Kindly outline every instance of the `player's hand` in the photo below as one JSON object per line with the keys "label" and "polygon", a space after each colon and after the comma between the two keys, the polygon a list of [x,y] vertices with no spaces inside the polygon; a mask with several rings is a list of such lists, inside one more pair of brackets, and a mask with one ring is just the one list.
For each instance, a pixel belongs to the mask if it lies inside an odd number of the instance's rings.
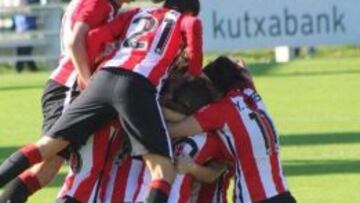
{"label": "player's hand", "polygon": [[189,173],[195,169],[196,168],[196,164],[192,158],[190,156],[186,155],[179,155],[181,156],[177,157],[176,164],[176,168],[179,173],[184,174]]}
{"label": "player's hand", "polygon": [[83,78],[79,76],[77,79],[78,88],[81,90],[83,90],[87,87],[89,82],[90,82],[90,78],[88,79],[83,79]]}

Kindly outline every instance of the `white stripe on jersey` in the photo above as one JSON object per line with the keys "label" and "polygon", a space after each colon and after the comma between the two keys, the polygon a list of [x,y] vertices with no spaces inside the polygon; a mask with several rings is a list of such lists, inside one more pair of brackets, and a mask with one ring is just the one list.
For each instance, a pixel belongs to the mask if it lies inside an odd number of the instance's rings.
{"label": "white stripe on jersey", "polygon": [[138,183],[138,179],[144,166],[144,162],[139,160],[133,159],[132,162],[130,170],[128,176],[126,185],[126,189],[124,197],[124,201],[127,202],[132,202],[138,187],[139,187]]}
{"label": "white stripe on jersey", "polygon": [[183,174],[179,174],[179,172],[176,176],[171,188],[171,193],[170,191],[168,202],[173,203],[178,203],[181,197],[181,193],[180,192],[182,188],[182,184],[185,177],[185,175]]}
{"label": "white stripe on jersey", "polygon": [[113,164],[111,169],[110,172],[109,176],[109,180],[106,186],[105,196],[103,200],[104,202],[102,203],[111,203],[114,191],[114,187],[117,173],[118,169],[117,165]]}
{"label": "white stripe on jersey", "polygon": [[246,182],[244,175],[240,166],[239,165],[238,161],[234,166],[235,173],[234,180],[234,190],[235,202],[233,203],[252,203],[250,195]]}
{"label": "white stripe on jersey", "polygon": [[[193,136],[186,138],[195,142],[197,147],[195,154],[195,157],[192,157],[195,159],[198,154],[199,150],[201,150],[204,146],[207,140],[206,133],[199,133]],[[190,153],[194,150],[192,145],[188,144],[185,142],[179,144],[183,147],[182,148],[181,154],[184,155],[190,155]]]}
{"label": "white stripe on jersey", "polygon": [[64,14],[61,21],[60,36],[60,52],[62,56],[67,56],[66,43],[64,42],[69,42],[72,31],[72,26],[73,22],[72,20],[72,16],[77,7],[80,0],[71,0],[71,1],[68,5]]}
{"label": "white stripe on jersey", "polygon": [[[113,56],[101,66],[104,67],[118,67],[126,61],[131,57],[131,53],[133,50],[133,48],[124,46],[124,43],[121,43],[120,46],[116,52],[114,56]],[[134,25],[134,20],[144,15],[144,9],[133,16],[128,28],[125,36],[131,36],[132,34],[137,32],[143,28],[139,26],[132,26],[133,23]]]}
{"label": "white stripe on jersey", "polygon": [[142,176],[142,184],[138,186],[139,187],[139,193],[138,193],[136,198],[134,202],[145,202],[146,198],[147,196],[148,198],[149,188],[148,186],[151,181],[151,176],[150,172],[146,166],[144,169],[144,172]]}

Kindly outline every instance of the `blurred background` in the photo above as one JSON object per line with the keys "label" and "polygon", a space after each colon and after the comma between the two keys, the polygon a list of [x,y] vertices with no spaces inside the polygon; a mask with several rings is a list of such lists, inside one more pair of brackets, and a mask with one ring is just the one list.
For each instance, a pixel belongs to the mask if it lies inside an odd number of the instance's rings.
{"label": "blurred background", "polygon": [[[291,190],[301,203],[356,203],[360,202],[360,133],[360,27],[358,23],[360,19],[360,0],[338,1],[332,0],[304,1],[262,0],[203,0],[201,13],[204,29],[204,37],[205,63],[220,55],[228,55],[245,59],[249,64],[259,91],[271,112],[280,133],[282,160]],[[36,140],[40,132],[41,121],[40,106],[40,99],[42,88],[50,73],[56,67],[59,54],[59,33],[62,15],[68,1],[52,0],[0,0],[0,162],[19,146]],[[53,202],[67,170],[66,165],[59,176],[50,186],[36,194],[29,202]],[[132,6],[148,4],[145,0]]]}

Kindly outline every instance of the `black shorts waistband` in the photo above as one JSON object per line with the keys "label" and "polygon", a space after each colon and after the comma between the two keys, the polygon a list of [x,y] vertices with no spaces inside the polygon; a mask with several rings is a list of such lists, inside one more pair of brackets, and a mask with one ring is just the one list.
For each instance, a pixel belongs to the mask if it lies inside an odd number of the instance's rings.
{"label": "black shorts waistband", "polygon": [[140,81],[142,81],[147,84],[147,85],[155,90],[157,90],[156,89],[153,84],[149,81],[149,79],[144,76],[140,74],[124,68],[118,67],[105,67],[100,70],[104,70],[115,74],[123,75],[122,76],[134,78]]}

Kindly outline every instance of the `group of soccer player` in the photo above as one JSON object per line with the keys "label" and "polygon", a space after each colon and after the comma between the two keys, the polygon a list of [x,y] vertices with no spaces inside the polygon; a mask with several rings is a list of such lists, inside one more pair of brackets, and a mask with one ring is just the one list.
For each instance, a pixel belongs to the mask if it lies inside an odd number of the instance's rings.
{"label": "group of soccer player", "polygon": [[26,202],[29,196],[48,184],[56,175],[66,159],[71,168],[56,201],[68,203],[103,202],[121,203],[126,202],[168,203],[189,202],[216,203],[227,202],[230,179],[234,181],[232,202],[291,203],[297,202],[289,191],[280,163],[278,134],[261,98],[256,90],[251,76],[244,62],[221,56],[202,68],[202,22],[197,16],[201,7],[198,0],[164,0],[163,5],[149,8],[135,8],[118,13],[119,7],[131,0],[72,0],[63,17],[61,28],[61,55],[58,66],[52,74],[44,89],[42,100],[43,122],[42,135],[36,143],[22,147],[0,165],[0,187],[6,186],[0,197],[0,203],[15,203]]}

